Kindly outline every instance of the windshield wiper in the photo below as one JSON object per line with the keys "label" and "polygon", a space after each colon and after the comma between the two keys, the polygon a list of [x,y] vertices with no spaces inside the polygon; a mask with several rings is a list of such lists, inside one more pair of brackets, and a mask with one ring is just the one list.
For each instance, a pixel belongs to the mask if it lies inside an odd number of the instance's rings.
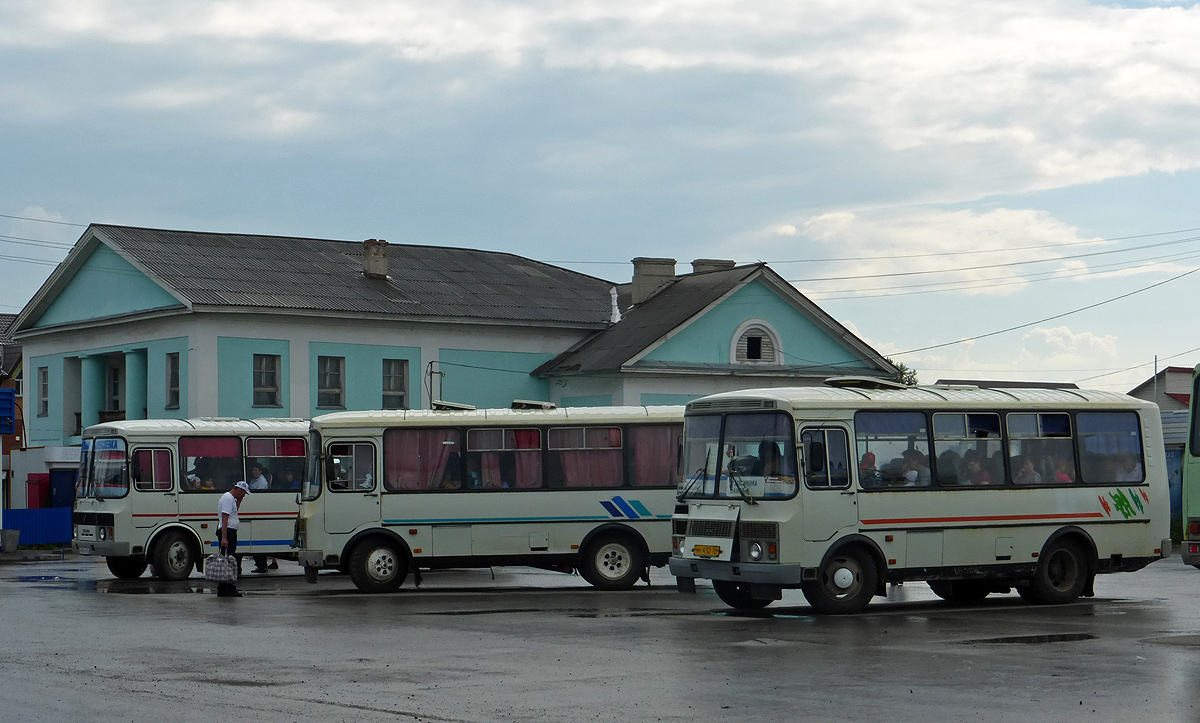
{"label": "windshield wiper", "polygon": [[706,454],[705,464],[702,468],[698,469],[690,479],[685,487],[677,493],[677,502],[684,500],[687,494],[696,483],[701,480],[707,478],[707,472],[712,450],[710,449]]}
{"label": "windshield wiper", "polygon": [[740,499],[752,505],[757,504],[757,500],[752,496],[741,480],[741,474],[731,467],[728,471],[728,477],[730,481],[737,489],[741,494]]}

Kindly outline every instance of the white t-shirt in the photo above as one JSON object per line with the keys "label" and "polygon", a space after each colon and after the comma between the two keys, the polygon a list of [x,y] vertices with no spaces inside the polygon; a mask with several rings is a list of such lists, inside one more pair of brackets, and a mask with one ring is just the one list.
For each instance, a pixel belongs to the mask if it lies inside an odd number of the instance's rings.
{"label": "white t-shirt", "polygon": [[269,482],[262,473],[260,475],[250,480],[248,485],[251,490],[269,489]]}
{"label": "white t-shirt", "polygon": [[228,514],[228,528],[236,531],[239,527],[238,512],[238,502],[231,492],[226,492],[219,498],[218,507],[218,532],[221,528],[221,518],[223,514]]}

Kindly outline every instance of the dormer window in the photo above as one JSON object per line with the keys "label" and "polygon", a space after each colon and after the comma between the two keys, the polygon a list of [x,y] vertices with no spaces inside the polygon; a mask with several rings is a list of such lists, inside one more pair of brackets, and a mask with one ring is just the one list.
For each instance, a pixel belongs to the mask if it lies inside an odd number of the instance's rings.
{"label": "dormer window", "polygon": [[778,337],[770,327],[763,322],[750,322],[742,325],[736,338],[732,356],[736,363],[763,364],[780,364]]}

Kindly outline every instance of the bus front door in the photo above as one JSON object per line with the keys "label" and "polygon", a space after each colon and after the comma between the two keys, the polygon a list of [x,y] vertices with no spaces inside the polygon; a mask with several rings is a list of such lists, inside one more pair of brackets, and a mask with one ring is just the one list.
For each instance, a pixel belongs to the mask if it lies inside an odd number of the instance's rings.
{"label": "bus front door", "polygon": [[380,488],[375,469],[375,446],[368,442],[338,443],[329,444],[326,455],[325,476],[328,485],[324,516],[326,532],[333,534],[349,533],[363,526],[377,524],[381,521]]}
{"label": "bus front door", "polygon": [[800,435],[803,474],[802,511],[804,539],[808,541],[827,541],[844,529],[858,527],[857,496],[850,470],[849,436],[846,428],[823,426],[819,427],[802,427]]}

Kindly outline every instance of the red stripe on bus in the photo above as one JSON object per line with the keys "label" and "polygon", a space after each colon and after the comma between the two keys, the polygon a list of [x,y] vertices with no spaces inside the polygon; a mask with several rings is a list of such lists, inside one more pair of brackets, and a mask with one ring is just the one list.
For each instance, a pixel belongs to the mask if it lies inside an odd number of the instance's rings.
{"label": "red stripe on bus", "polygon": [[967,522],[1038,520],[1056,520],[1086,518],[1104,518],[1103,513],[1098,512],[1085,513],[1043,514],[1019,515],[976,516],[950,517],[908,518],[896,518],[872,520],[862,520],[861,523],[865,525],[920,523]]}

